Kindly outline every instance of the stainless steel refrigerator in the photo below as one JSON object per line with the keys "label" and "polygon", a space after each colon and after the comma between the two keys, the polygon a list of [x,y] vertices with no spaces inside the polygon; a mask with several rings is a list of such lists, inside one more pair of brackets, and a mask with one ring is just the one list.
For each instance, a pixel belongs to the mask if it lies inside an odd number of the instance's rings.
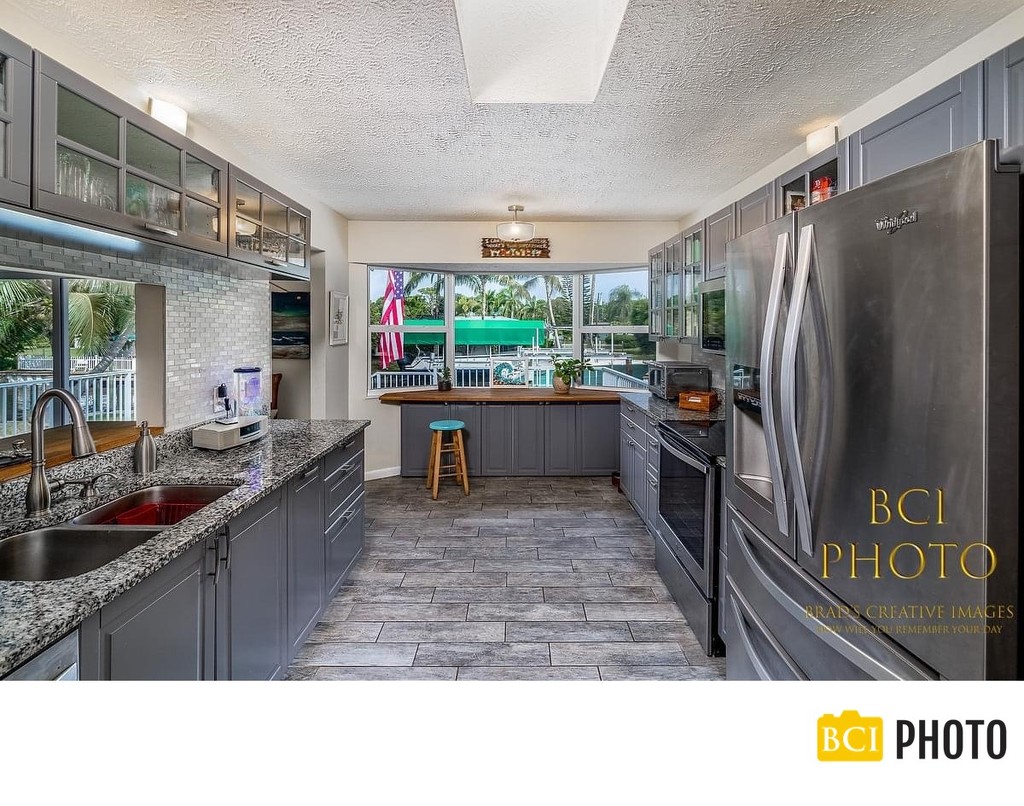
{"label": "stainless steel refrigerator", "polygon": [[1020,178],[1016,171],[998,169],[994,143],[988,140],[864,186],[780,219],[727,244],[727,386],[727,676],[732,679],[1014,679],[1022,674],[1018,633],[1018,447]]}

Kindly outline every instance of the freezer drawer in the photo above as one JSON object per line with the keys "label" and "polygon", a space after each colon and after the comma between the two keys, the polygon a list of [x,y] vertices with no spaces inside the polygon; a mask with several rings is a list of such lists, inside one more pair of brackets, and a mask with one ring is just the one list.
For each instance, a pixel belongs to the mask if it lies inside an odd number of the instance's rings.
{"label": "freezer drawer", "polygon": [[[732,621],[727,639],[727,658],[736,667],[729,670],[730,678],[745,679],[741,674],[770,679],[859,680],[936,679],[939,675],[909,655],[900,651],[886,638],[872,631],[868,623],[853,615],[844,615],[844,607],[759,533],[731,505],[727,509],[727,580],[730,592]],[[753,653],[755,661],[748,660]]]}

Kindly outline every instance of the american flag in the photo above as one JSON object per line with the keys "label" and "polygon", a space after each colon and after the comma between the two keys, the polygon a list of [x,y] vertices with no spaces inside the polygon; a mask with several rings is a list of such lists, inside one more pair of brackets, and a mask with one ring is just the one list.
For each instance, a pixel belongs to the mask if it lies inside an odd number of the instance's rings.
{"label": "american flag", "polygon": [[[381,325],[401,326],[404,321],[404,286],[403,271],[388,270],[388,279],[384,299],[381,320]],[[402,334],[395,332],[380,333],[380,356],[382,368],[386,368],[391,362],[396,361],[404,356]]]}

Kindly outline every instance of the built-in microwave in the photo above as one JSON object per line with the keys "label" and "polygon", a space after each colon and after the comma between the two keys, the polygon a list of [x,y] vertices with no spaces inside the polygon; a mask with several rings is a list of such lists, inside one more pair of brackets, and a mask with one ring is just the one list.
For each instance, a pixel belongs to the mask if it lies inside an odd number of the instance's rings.
{"label": "built-in microwave", "polygon": [[701,283],[698,287],[700,298],[700,315],[699,344],[702,351],[725,354],[725,278],[719,278]]}

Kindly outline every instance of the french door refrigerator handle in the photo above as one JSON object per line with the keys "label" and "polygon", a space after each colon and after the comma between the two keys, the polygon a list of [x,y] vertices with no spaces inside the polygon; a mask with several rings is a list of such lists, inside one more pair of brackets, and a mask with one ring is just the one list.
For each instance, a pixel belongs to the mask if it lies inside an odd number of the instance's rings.
{"label": "french door refrigerator handle", "polygon": [[791,473],[796,510],[796,524],[800,547],[806,553],[813,556],[814,550],[808,491],[799,446],[796,422],[796,362],[804,309],[807,297],[811,264],[817,261],[813,225],[806,225],[801,229],[799,248],[793,290],[783,344],[780,405],[782,416],[783,437],[788,465]]}
{"label": "french door refrigerator handle", "polygon": [[762,420],[766,439],[769,467],[772,483],[774,504],[779,531],[784,535],[789,535],[788,508],[778,436],[775,425],[774,374],[774,357],[786,272],[791,266],[791,249],[789,233],[781,233],[778,238],[762,339],[760,364],[761,370],[761,397],[763,412]]}
{"label": "french door refrigerator handle", "polygon": [[796,665],[763,623],[753,612],[731,582],[732,589],[729,598],[729,602],[733,611],[733,618],[737,631],[748,657],[756,672],[761,680],[773,680],[770,672],[754,646],[746,627],[746,622],[750,621],[758,628],[765,640],[776,653],[780,660],[789,670],[794,677],[799,680],[809,679]]}

